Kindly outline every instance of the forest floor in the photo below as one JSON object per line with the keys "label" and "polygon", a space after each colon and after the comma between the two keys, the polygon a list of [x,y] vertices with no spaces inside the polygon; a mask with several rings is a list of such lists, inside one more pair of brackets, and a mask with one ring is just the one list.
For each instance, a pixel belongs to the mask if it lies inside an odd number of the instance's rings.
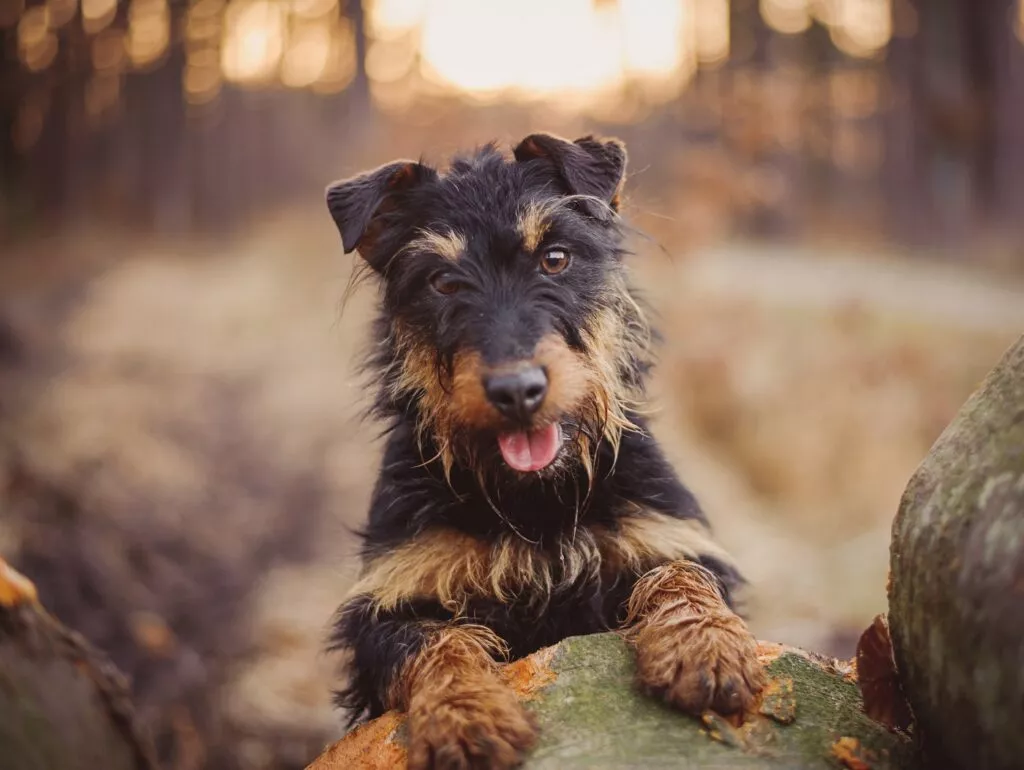
{"label": "forest floor", "polygon": [[[270,766],[271,751],[252,736],[272,732],[322,736],[339,732],[327,689],[333,667],[321,653],[325,629],[357,566],[352,531],[363,521],[379,449],[375,426],[359,420],[368,390],[354,369],[375,299],[372,287],[362,286],[341,306],[352,268],[327,217],[283,213],[242,238],[161,242],[93,232],[43,241],[3,260],[0,298],[9,344],[0,339],[0,413],[19,461],[75,495],[87,512],[91,568],[109,577],[112,605],[165,616],[166,630],[188,643],[191,602],[224,602],[206,623],[232,624],[232,644],[195,644],[197,650],[245,651],[226,663],[219,708],[247,739],[247,767]],[[639,242],[634,275],[655,309],[665,340],[654,382],[655,432],[751,581],[746,607],[759,637],[849,656],[857,635],[885,605],[889,529],[904,485],[932,442],[1005,348],[1024,330],[1024,282],[944,262],[864,253],[821,245],[788,247],[732,242],[671,260],[656,247]],[[203,564],[203,586],[139,577],[127,547],[179,541],[187,542]],[[36,532],[17,515],[0,516],[0,553],[18,554]],[[163,595],[170,586],[187,597],[175,605]]]}

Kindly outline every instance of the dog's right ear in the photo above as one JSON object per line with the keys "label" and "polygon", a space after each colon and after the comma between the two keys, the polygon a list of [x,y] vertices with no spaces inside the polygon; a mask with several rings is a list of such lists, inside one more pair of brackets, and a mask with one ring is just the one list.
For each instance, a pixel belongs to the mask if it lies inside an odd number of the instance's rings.
{"label": "dog's right ear", "polygon": [[413,161],[401,160],[387,164],[376,169],[332,184],[326,189],[326,199],[329,210],[341,234],[344,251],[348,253],[359,247],[364,257],[368,257],[379,228],[380,219],[394,208],[393,200],[395,196],[420,184],[437,178],[437,173],[434,169]]}

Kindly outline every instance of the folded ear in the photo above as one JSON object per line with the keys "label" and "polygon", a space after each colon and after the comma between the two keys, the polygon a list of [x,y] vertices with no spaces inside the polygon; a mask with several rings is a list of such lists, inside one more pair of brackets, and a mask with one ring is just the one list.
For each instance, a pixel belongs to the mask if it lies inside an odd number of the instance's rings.
{"label": "folded ear", "polygon": [[333,183],[326,189],[326,199],[329,210],[341,234],[344,250],[346,254],[359,247],[366,257],[376,236],[375,220],[393,209],[393,196],[408,190],[417,185],[438,178],[435,170],[416,162],[405,160],[399,160],[351,178]]}
{"label": "folded ear", "polygon": [[549,134],[537,133],[527,137],[513,150],[517,162],[543,158],[550,160],[573,193],[597,197],[617,211],[627,162],[627,155],[624,144],[616,139],[598,139],[592,136],[583,137],[572,142]]}

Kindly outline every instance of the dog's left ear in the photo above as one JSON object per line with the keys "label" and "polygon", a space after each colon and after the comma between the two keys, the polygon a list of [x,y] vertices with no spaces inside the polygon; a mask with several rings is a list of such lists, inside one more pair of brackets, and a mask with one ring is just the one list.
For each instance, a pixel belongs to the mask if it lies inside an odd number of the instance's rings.
{"label": "dog's left ear", "polygon": [[520,162],[541,158],[550,160],[573,193],[597,197],[617,211],[627,163],[627,155],[624,144],[616,139],[598,139],[592,136],[583,137],[571,142],[549,134],[537,133],[524,138],[514,150],[515,159]]}

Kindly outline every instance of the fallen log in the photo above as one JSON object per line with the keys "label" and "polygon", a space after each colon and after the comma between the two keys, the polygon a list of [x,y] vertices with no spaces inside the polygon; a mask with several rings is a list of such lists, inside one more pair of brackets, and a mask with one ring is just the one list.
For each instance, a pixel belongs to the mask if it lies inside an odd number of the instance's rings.
{"label": "fallen log", "polygon": [[[569,639],[504,667],[503,676],[538,719],[542,739],[523,766],[525,770],[722,767],[727,768],[833,770],[838,767],[879,770],[913,767],[911,741],[900,733],[892,732],[863,714],[854,664],[764,642],[758,652],[771,680],[756,708],[744,716],[742,723],[707,712],[701,720],[683,715],[640,693],[634,685],[633,654],[619,635],[608,633]],[[403,715],[392,712],[359,727],[324,752],[307,770],[391,770],[405,767],[406,737]]]}
{"label": "fallen log", "polygon": [[8,770],[152,770],[156,765],[151,745],[137,728],[125,681],[108,659],[44,611],[37,601],[34,586],[0,559],[0,766]]}

